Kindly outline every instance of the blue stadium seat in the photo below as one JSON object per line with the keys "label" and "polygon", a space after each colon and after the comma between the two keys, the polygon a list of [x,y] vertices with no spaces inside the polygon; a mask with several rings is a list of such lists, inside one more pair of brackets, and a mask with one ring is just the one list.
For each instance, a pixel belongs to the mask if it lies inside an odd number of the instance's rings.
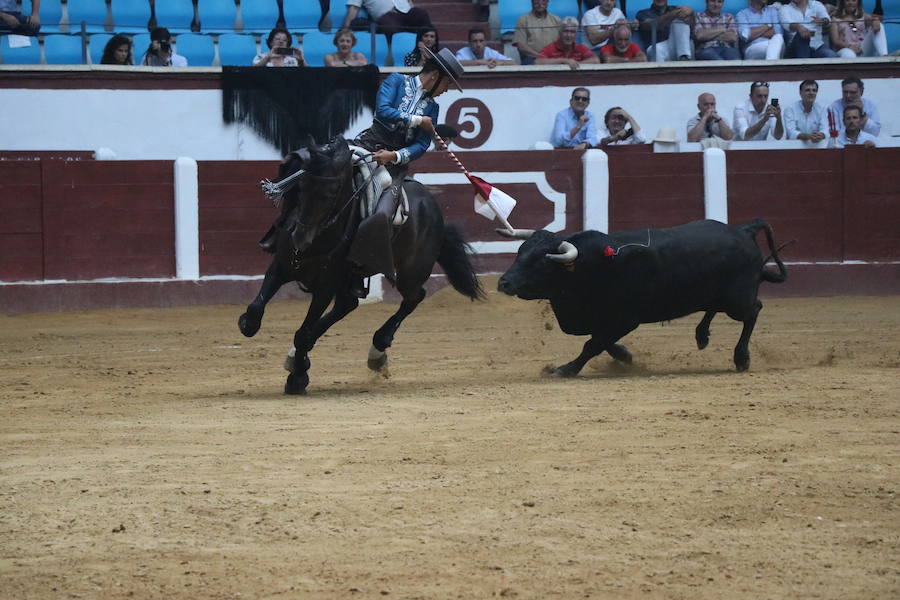
{"label": "blue stadium seat", "polygon": [[498,0],[498,14],[500,22],[500,34],[514,31],[517,19],[522,15],[531,11],[531,0]]}
{"label": "blue stadium seat", "polygon": [[308,32],[317,30],[318,24],[321,17],[320,4],[316,1],[288,1],[283,3],[284,18],[288,29],[293,32],[297,31]]}
{"label": "blue stadium seat", "polygon": [[221,34],[218,39],[219,58],[222,66],[250,66],[257,53],[257,46],[254,36],[249,34]]}
{"label": "blue stadium seat", "polygon": [[35,37],[28,38],[31,44],[25,47],[13,48],[9,47],[9,36],[3,34],[0,38],[0,56],[3,64],[41,64],[39,40]]}
{"label": "blue stadium seat", "polygon": [[211,36],[192,33],[180,33],[175,40],[175,47],[177,54],[185,57],[190,67],[207,67],[212,66],[215,55],[215,47],[214,42]]}
{"label": "blue stadium seat", "polygon": [[346,4],[345,0],[330,0],[329,13],[329,17],[331,21],[331,28],[333,32],[340,28],[342,24],[347,11],[346,10]]}
{"label": "blue stadium seat", "polygon": [[103,53],[106,45],[113,36],[112,34],[100,33],[102,34],[94,34],[90,36],[88,45],[90,62],[95,65],[101,64]]}
{"label": "blue stadium seat", "polygon": [[243,31],[268,35],[271,29],[275,27],[279,14],[278,6],[276,0],[242,0],[240,4],[243,23]]}
{"label": "blue stadium seat", "polygon": [[[550,0],[548,7],[548,12],[561,18],[568,16],[579,18],[578,9],[578,4],[577,0]],[[529,12],[531,10],[530,1],[528,8],[525,12]]]}
{"label": "blue stadium seat", "polygon": [[401,32],[393,35],[391,42],[391,51],[394,66],[404,66],[404,57],[416,47],[416,34],[408,32]]}
{"label": "blue stadium seat", "polygon": [[372,34],[368,32],[354,32],[358,40],[354,50],[361,52],[368,60],[370,64],[375,64],[379,66],[385,66],[388,55],[388,47],[386,37],[382,34],[374,34],[375,44],[375,56],[373,61],[371,44]]}
{"label": "blue stadium seat", "polygon": [[135,65],[141,65],[144,55],[149,48],[151,42],[149,33],[135,34],[132,39],[133,53],[133,57]]}
{"label": "blue stadium seat", "polygon": [[[334,35],[315,31],[303,34],[303,41],[302,48],[307,65],[317,67],[324,66],[324,55],[337,51],[332,41]],[[360,51],[360,45],[358,42],[354,50]],[[360,38],[357,33],[357,39]]]}
{"label": "blue stadium seat", "polygon": [[887,45],[888,53],[890,54],[896,51],[900,50],[900,22],[894,22],[890,23],[884,23]]}
{"label": "blue stadium seat", "polygon": [[234,0],[199,0],[198,6],[201,29],[203,32],[224,33],[230,33],[234,32],[234,25],[236,17],[236,6]]}
{"label": "blue stadium seat", "polygon": [[96,0],[67,0],[68,12],[70,28],[70,32],[74,33],[80,31],[81,23],[85,22],[85,31],[89,33],[95,33],[104,32],[107,19],[107,6],[105,2]]}
{"label": "blue stadium seat", "polygon": [[[40,9],[39,13],[41,22],[41,26],[40,33],[56,33],[66,30],[67,24],[63,22],[61,28],[62,12],[62,8],[60,0],[43,0],[40,4]],[[32,10],[32,4],[31,0],[22,0],[22,5],[21,10],[23,15],[30,15]]]}
{"label": "blue stadium seat", "polygon": [[65,34],[44,35],[44,45],[45,59],[47,64],[61,65],[79,65],[84,64],[82,49],[83,44],[81,36],[77,34],[73,35]]}
{"label": "blue stadium seat", "polygon": [[[150,8],[149,3],[145,0],[111,0],[111,7],[114,24],[114,30],[119,33],[139,33],[148,31],[148,25],[150,18]],[[135,61],[139,61],[136,51]]]}
{"label": "blue stadium seat", "polygon": [[193,0],[155,0],[155,15],[158,26],[167,28],[173,35],[184,32],[190,32],[194,15]]}

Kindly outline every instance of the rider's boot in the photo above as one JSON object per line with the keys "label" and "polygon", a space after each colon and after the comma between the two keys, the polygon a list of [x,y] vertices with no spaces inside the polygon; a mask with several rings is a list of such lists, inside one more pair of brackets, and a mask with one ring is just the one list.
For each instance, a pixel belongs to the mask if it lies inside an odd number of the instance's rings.
{"label": "rider's boot", "polygon": [[396,279],[393,252],[391,244],[392,230],[391,222],[399,200],[401,180],[395,180],[391,186],[384,190],[379,199],[375,212],[360,223],[355,235],[347,258],[356,265],[362,266],[362,270],[377,273],[383,273],[391,284],[395,284]]}

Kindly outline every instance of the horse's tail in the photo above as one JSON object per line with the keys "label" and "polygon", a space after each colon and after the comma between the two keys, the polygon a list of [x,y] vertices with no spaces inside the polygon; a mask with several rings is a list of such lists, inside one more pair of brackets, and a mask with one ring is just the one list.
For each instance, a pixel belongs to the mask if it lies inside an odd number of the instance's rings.
{"label": "horse's tail", "polygon": [[464,239],[459,228],[455,224],[445,223],[443,240],[437,261],[444,270],[451,285],[460,293],[473,300],[486,298],[485,293],[477,276],[469,256],[471,252],[471,247]]}

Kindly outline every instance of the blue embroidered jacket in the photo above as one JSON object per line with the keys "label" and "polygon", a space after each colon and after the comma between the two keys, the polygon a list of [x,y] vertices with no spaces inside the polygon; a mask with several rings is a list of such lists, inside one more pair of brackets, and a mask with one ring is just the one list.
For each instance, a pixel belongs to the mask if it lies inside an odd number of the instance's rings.
{"label": "blue embroidered jacket", "polygon": [[423,155],[431,143],[431,135],[417,127],[410,127],[410,117],[414,115],[431,117],[433,121],[438,121],[439,107],[433,98],[423,95],[414,105],[413,101],[417,87],[416,75],[406,76],[394,72],[384,80],[379,89],[376,100],[376,111],[375,120],[392,133],[403,140],[407,145],[396,150],[399,158],[399,164],[407,164]]}

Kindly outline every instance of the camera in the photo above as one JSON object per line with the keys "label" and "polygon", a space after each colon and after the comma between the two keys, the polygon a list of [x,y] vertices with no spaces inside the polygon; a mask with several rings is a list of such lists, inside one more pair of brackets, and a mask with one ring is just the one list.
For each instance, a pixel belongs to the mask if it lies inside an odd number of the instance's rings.
{"label": "camera", "polygon": [[771,104],[773,105],[771,106],[778,107],[779,105],[779,101],[777,98],[773,98]]}
{"label": "camera", "polygon": [[280,55],[293,55],[293,48],[289,47],[278,47],[273,49],[274,53]]}

